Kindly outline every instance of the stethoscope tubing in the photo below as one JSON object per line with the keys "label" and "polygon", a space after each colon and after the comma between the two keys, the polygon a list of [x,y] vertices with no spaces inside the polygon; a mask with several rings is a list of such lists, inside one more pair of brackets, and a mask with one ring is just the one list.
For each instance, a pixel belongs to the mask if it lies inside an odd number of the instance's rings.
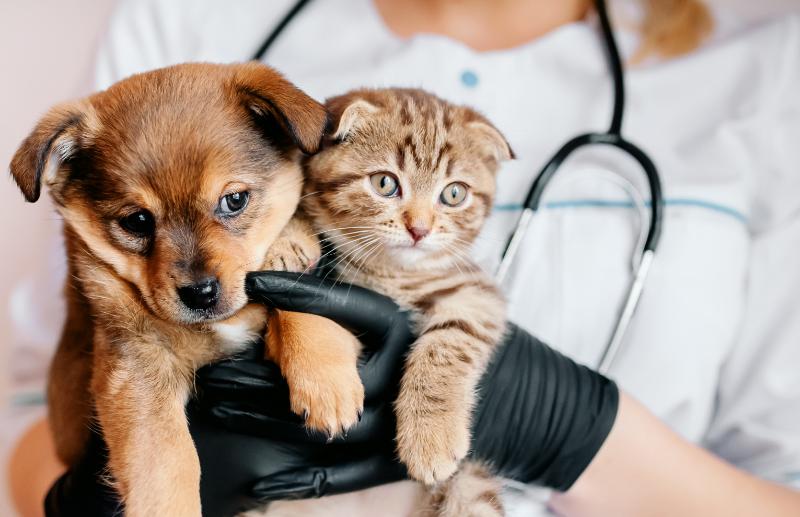
{"label": "stethoscope tubing", "polygon": [[626,296],[610,338],[597,363],[597,369],[602,373],[608,372],[617,356],[636,310],[661,237],[664,202],[660,176],[654,163],[644,151],[623,137],[621,133],[625,102],[624,71],[604,0],[596,0],[595,4],[599,17],[614,89],[613,111],[608,131],[587,133],[576,136],[564,144],[545,165],[537,176],[528,192],[515,228],[501,256],[501,260],[495,275],[496,281],[502,286],[506,281],[533,219],[540,206],[545,190],[563,163],[578,149],[593,145],[605,145],[617,148],[631,156],[640,166],[645,174],[650,195],[650,213],[648,230],[642,249],[638,251],[641,255]]}
{"label": "stethoscope tubing", "polygon": [[[602,373],[608,372],[619,350],[637,308],[661,235],[664,202],[659,174],[654,164],[645,152],[621,136],[625,102],[624,72],[621,58],[615,40],[604,0],[595,0],[606,50],[609,69],[613,80],[614,96],[613,112],[609,129],[606,133],[588,133],[577,136],[565,143],[547,163],[536,178],[527,195],[514,231],[505,248],[496,275],[497,282],[502,286],[508,275],[533,218],[539,207],[546,188],[559,168],[573,152],[582,147],[597,144],[613,146],[627,153],[635,159],[645,172],[650,193],[650,216],[648,232],[641,250],[641,256],[611,337],[598,362],[598,370]],[[251,59],[260,61],[289,24],[311,0],[298,0],[269,34],[253,55]]]}

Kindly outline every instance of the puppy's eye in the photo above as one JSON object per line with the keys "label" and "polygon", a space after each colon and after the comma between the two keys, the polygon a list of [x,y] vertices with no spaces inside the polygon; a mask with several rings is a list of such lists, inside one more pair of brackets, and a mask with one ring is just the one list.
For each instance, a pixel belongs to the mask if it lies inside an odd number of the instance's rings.
{"label": "puppy's eye", "polygon": [[249,199],[249,192],[245,191],[228,194],[222,197],[219,202],[218,211],[221,215],[228,216],[236,215],[242,211],[243,211],[247,204]]}
{"label": "puppy's eye", "polygon": [[148,211],[143,209],[137,211],[122,218],[119,221],[120,226],[129,233],[138,237],[149,237],[154,233],[155,227],[155,221],[153,215]]}
{"label": "puppy's eye", "polygon": [[463,203],[466,198],[468,191],[468,187],[466,184],[459,182],[454,182],[447,185],[442,192],[440,196],[441,203],[451,207],[456,207]]}
{"label": "puppy's eye", "polygon": [[386,197],[395,197],[400,195],[400,189],[398,180],[393,174],[385,172],[381,172],[370,175],[370,181],[373,188],[379,195]]}

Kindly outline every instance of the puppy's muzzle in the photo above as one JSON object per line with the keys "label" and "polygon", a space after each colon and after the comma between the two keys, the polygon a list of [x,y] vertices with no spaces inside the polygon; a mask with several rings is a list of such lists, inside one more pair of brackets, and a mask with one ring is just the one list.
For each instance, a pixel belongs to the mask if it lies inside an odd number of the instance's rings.
{"label": "puppy's muzzle", "polygon": [[208,310],[215,306],[219,299],[220,291],[220,285],[217,277],[211,277],[198,281],[200,282],[177,288],[179,298],[188,309],[199,311]]}

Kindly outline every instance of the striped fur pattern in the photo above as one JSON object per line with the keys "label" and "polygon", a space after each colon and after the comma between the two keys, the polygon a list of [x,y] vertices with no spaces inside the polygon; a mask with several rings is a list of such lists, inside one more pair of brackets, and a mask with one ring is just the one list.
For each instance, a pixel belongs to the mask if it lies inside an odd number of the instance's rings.
{"label": "striped fur pattern", "polygon": [[[496,486],[483,468],[462,463],[470,447],[470,419],[476,396],[476,385],[505,329],[505,307],[503,298],[489,276],[468,258],[468,250],[489,214],[495,192],[495,177],[501,161],[512,158],[512,151],[503,136],[484,117],[467,107],[455,106],[417,89],[358,90],[328,101],[332,136],[321,152],[307,160],[304,208],[319,230],[333,242],[339,254],[335,268],[340,279],[388,294],[413,313],[419,337],[408,356],[396,405],[398,454],[412,477],[434,488],[429,510],[438,515],[503,515]],[[450,206],[443,197],[456,182],[467,194],[457,206]],[[387,173],[397,183],[397,192],[388,196],[377,189]]]}

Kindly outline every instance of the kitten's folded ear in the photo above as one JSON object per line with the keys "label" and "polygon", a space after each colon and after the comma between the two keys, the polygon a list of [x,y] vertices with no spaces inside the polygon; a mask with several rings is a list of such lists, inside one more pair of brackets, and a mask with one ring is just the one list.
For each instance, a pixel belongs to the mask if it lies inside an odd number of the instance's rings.
{"label": "kitten's folded ear", "polygon": [[306,154],[312,154],[319,150],[327,120],[327,115],[324,107],[283,77],[280,73],[265,65],[253,62],[236,65],[234,82],[248,109],[257,117],[267,117],[275,121],[296,146]]}
{"label": "kitten's folded ear", "polygon": [[507,140],[499,130],[487,120],[481,116],[467,123],[467,127],[478,137],[478,141],[484,148],[495,160],[499,162],[515,158],[515,155]]}
{"label": "kitten's folded ear", "polygon": [[90,138],[94,111],[89,101],[78,101],[54,107],[39,121],[33,130],[24,140],[13,157],[10,166],[10,173],[28,202],[35,202],[40,198],[42,182],[52,185],[58,181],[58,173],[62,165],[72,157],[81,147],[85,146]]}
{"label": "kitten's folded ear", "polygon": [[325,103],[329,114],[329,122],[328,133],[334,140],[341,141],[345,140],[366,122],[370,114],[377,112],[380,108],[380,104],[374,99],[367,99],[371,96],[368,91],[357,91],[331,98]]}

